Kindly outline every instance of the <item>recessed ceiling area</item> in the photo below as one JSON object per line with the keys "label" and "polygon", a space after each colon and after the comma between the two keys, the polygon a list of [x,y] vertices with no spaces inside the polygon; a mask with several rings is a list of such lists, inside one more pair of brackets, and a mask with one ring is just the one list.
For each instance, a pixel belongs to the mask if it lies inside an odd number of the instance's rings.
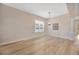
{"label": "recessed ceiling area", "polygon": [[4,3],[5,5],[13,7],[26,12],[34,14],[38,16],[40,16],[45,18],[49,18],[49,14],[48,13],[50,9],[51,14],[51,18],[63,15],[68,13],[67,5],[64,3]]}

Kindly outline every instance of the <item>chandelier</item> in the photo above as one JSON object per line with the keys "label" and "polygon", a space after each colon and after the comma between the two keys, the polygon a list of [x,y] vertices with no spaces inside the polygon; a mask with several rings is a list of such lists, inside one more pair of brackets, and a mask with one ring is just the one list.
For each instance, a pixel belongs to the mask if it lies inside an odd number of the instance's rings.
{"label": "chandelier", "polygon": [[49,9],[48,14],[48,20],[52,18],[52,9]]}
{"label": "chandelier", "polygon": [[[49,21],[52,17],[52,14],[51,16],[52,12],[51,13],[52,9],[49,9],[48,14],[48,19]],[[49,26],[52,24],[48,23]]]}

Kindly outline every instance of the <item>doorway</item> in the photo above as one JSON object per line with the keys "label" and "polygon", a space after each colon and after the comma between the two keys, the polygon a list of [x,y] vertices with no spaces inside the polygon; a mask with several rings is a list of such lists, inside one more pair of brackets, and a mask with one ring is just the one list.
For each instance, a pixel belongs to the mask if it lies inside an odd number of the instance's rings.
{"label": "doorway", "polygon": [[78,35],[79,33],[79,20],[75,20],[75,24],[74,22],[75,28],[75,35]]}
{"label": "doorway", "polygon": [[75,20],[74,25],[74,32],[76,33],[74,33],[77,40],[79,40],[79,19],[77,20]]}

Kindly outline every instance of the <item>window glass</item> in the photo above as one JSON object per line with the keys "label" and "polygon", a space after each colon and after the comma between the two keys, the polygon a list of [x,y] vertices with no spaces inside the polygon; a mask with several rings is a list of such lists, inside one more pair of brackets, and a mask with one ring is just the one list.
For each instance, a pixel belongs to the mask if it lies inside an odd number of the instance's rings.
{"label": "window glass", "polygon": [[36,20],[35,23],[35,32],[44,32],[44,22],[42,21]]}

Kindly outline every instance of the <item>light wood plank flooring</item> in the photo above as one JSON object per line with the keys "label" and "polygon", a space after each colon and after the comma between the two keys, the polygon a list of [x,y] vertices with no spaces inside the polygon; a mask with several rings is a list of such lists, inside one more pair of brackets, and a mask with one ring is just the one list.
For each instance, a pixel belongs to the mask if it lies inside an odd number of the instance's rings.
{"label": "light wood plank flooring", "polygon": [[1,46],[0,47],[0,54],[3,55],[75,55],[79,53],[76,46],[73,44],[73,41],[66,39],[59,38],[55,37],[44,36],[39,38],[28,40],[24,41],[26,40],[14,43]]}

